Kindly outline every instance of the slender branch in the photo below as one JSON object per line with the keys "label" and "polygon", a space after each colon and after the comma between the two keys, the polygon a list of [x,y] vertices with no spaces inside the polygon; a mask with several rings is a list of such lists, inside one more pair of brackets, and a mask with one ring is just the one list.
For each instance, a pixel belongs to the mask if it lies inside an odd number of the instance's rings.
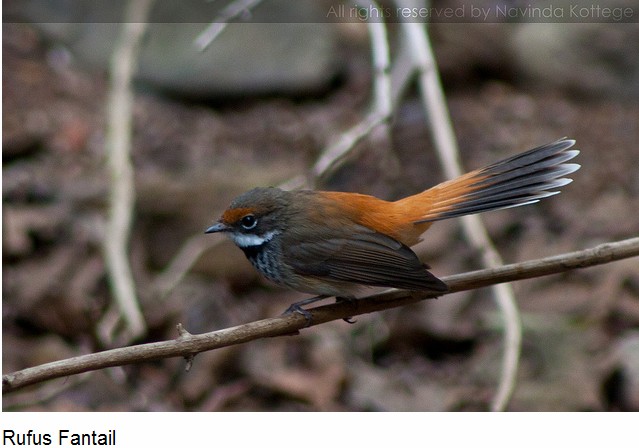
{"label": "slender branch", "polygon": [[103,247],[106,265],[114,296],[129,332],[128,337],[134,338],[146,332],[146,326],[136,297],[135,286],[127,254],[135,198],[135,194],[132,163],[130,159],[132,124],[132,113],[133,95],[131,85],[131,80],[136,69],[141,40],[146,28],[146,22],[153,0],[132,0],[127,3],[122,31],[113,51],[111,63],[111,77],[110,96],[108,106],[108,126],[105,145],[111,178],[111,188],[108,220],[105,231]]}
{"label": "slender branch", "polygon": [[[437,151],[446,176],[451,179],[464,174],[459,158],[459,150],[438,73],[436,63],[424,24],[404,21],[403,27],[412,46],[419,73],[418,80],[423,103],[428,115],[431,130]],[[494,297],[504,319],[504,355],[502,359],[502,372],[498,388],[491,407],[495,411],[505,410],[514,389],[521,348],[522,327],[513,289],[509,284],[498,284],[493,287]],[[481,254],[483,266],[494,267],[504,264],[501,257],[491,241],[479,215],[471,215],[462,217],[462,228],[471,245]]]}
{"label": "slender branch", "polygon": [[[392,93],[390,53],[386,25],[381,21],[368,21],[368,28],[371,42],[372,58],[374,73],[374,108],[380,116],[389,117],[392,112]],[[371,1],[371,6],[378,7],[376,3]]]}
{"label": "slender branch", "polygon": [[[191,359],[197,353],[243,343],[262,338],[295,334],[307,326],[306,319],[297,313],[257,321],[200,335],[192,335],[178,327],[179,336],[174,340],[115,349],[53,362],[3,375],[3,394],[48,380],[104,368],[179,356]],[[606,244],[583,250],[545,258],[449,276],[441,279],[448,284],[450,291],[446,294],[502,283],[564,272],[574,269],[589,267],[627,258],[639,256],[639,237]],[[327,322],[353,316],[380,311],[417,302],[429,298],[433,298],[432,294],[397,290],[390,290],[350,302],[343,301],[310,309],[313,326]]]}
{"label": "slender branch", "polygon": [[[393,109],[392,87],[391,83],[390,54],[386,26],[382,19],[378,21],[372,20],[367,22],[370,39],[374,72],[373,80],[374,86],[373,96],[374,102],[372,109],[363,120],[348,130],[342,133],[338,141],[328,147],[320,156],[311,171],[314,178],[319,178],[331,169],[351,151],[355,145],[379,126],[388,122],[391,117]],[[380,9],[376,2],[370,1],[358,2],[362,7],[367,5],[371,8]]]}
{"label": "slender branch", "polygon": [[247,14],[259,4],[263,0],[236,0],[229,4],[221,11],[219,15],[196,39],[194,43],[198,50],[202,52],[207,49],[210,45],[224,30],[230,21],[231,21],[243,14]]}
{"label": "slender branch", "polygon": [[338,141],[328,147],[311,170],[314,178],[319,178],[324,173],[337,166],[339,160],[343,160],[346,154],[350,152],[354,146],[369,134],[378,126],[386,121],[388,117],[380,115],[374,111],[370,113],[361,121],[354,126],[340,134]]}
{"label": "slender branch", "polygon": [[172,259],[168,266],[159,274],[155,277],[152,286],[155,292],[162,298],[166,297],[182,280],[194,264],[195,264],[202,254],[214,247],[222,241],[223,239],[205,238],[205,234],[201,233],[192,236],[182,245],[178,252]]}

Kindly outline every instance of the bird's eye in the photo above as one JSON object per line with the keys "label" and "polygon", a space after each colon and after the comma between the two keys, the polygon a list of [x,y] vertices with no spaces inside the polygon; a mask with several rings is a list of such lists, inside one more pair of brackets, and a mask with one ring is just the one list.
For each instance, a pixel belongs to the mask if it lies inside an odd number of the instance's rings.
{"label": "bird's eye", "polygon": [[242,217],[240,221],[243,228],[247,230],[253,229],[257,224],[257,220],[254,215],[250,214],[243,217]]}

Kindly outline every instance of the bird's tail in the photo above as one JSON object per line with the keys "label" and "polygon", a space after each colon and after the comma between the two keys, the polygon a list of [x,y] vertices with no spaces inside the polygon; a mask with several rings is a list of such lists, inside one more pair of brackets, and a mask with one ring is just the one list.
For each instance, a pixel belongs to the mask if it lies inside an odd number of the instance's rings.
{"label": "bird's tail", "polygon": [[423,224],[450,218],[492,210],[514,207],[534,203],[543,198],[559,193],[558,189],[573,181],[565,176],[579,169],[580,165],[573,163],[565,163],[579,154],[577,149],[568,150],[575,144],[574,140],[565,138],[530,150],[477,170],[468,173],[456,179],[444,182],[421,193],[397,201],[397,205],[413,211],[413,224]]}

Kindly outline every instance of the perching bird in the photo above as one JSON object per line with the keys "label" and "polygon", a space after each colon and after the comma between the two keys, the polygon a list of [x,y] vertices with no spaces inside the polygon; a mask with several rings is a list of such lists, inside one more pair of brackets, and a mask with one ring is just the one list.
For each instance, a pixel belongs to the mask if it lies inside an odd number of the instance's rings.
{"label": "perching bird", "polygon": [[578,164],[566,163],[580,152],[572,148],[574,140],[562,139],[511,157],[483,168],[472,171],[456,179],[444,182],[422,192],[393,202],[362,194],[311,190],[286,191],[276,188],[255,188],[237,197],[216,224],[207,229],[206,233],[225,232],[245,254],[257,270],[275,283],[318,296],[296,303],[290,309],[309,316],[300,306],[327,297],[352,298],[361,286],[377,286],[442,293],[448,290],[446,284],[430,273],[409,247],[415,245],[433,222],[475,213],[530,204],[558,193],[558,189],[571,182],[566,176],[581,168]]}

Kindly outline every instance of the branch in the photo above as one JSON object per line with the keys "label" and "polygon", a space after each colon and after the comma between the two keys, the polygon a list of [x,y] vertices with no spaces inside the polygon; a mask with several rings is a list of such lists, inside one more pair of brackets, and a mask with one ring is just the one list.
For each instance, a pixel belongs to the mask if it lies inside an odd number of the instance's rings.
{"label": "branch", "polygon": [[205,238],[203,232],[190,237],[181,247],[178,252],[163,271],[155,277],[151,287],[161,300],[167,297],[183,279],[192,267],[203,254],[223,241],[221,238]]}
{"label": "branch", "polygon": [[[190,360],[196,353],[244,343],[261,338],[295,334],[307,326],[306,319],[297,313],[257,321],[200,335],[191,335],[178,325],[179,337],[174,340],[114,349],[53,362],[3,375],[3,393],[13,392],[26,386],[52,379],[110,367],[180,356]],[[601,245],[588,249],[540,259],[444,277],[442,279],[451,288],[447,294],[518,280],[533,278],[607,263],[639,255],[639,237]],[[350,302],[346,301],[316,307],[309,310],[312,317],[312,326],[348,317],[385,310],[433,298],[432,294],[399,290],[389,290]]]}
{"label": "branch", "polygon": [[237,0],[227,5],[220,13],[218,17],[197,37],[194,43],[198,50],[201,52],[207,49],[210,45],[224,30],[230,21],[244,14],[249,14],[251,10],[255,8],[263,0]]}
{"label": "branch", "polygon": [[[132,127],[132,113],[133,95],[131,85],[131,80],[136,70],[139,49],[142,37],[145,31],[147,15],[154,0],[132,0],[127,4],[122,32],[113,51],[111,62],[111,81],[108,108],[108,126],[105,144],[111,179],[111,189],[109,201],[109,214],[104,237],[103,246],[105,261],[114,297],[126,324],[130,338],[135,338],[147,331],[136,296],[135,285],[127,255],[135,195],[132,163],[130,158]],[[111,328],[106,331],[111,337]]]}
{"label": "branch", "polygon": [[[349,153],[355,145],[379,126],[388,122],[392,116],[393,106],[390,60],[390,54],[385,23],[380,19],[379,21],[371,20],[367,22],[371,45],[373,69],[373,96],[374,104],[371,110],[363,120],[348,130],[342,133],[338,141],[327,148],[320,156],[311,171],[314,178],[318,178],[324,175]],[[380,9],[374,0],[363,1],[372,9]]]}

